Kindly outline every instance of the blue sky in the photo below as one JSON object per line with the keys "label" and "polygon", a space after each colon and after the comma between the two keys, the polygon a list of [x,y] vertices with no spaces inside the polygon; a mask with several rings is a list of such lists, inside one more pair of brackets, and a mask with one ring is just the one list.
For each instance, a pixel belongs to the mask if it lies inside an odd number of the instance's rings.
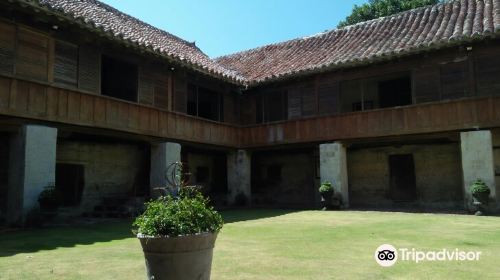
{"label": "blue sky", "polygon": [[335,28],[338,22],[350,14],[354,4],[362,4],[368,0],[100,0],[124,12],[189,41],[195,41],[198,47],[211,57],[215,57],[268,44],[310,35]]}

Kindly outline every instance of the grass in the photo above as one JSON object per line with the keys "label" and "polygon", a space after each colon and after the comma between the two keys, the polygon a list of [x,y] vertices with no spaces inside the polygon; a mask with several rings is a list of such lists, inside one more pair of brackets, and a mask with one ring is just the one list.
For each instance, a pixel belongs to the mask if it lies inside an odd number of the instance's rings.
{"label": "grass", "polygon": [[[480,217],[460,215],[346,211],[335,212],[305,211],[293,212],[276,210],[224,211],[226,223],[217,240],[212,271],[212,279],[397,279],[500,279],[500,217]],[[85,226],[54,228],[6,233],[0,234],[0,279],[145,279],[142,251],[139,244],[130,231],[130,221],[123,221]],[[482,251],[481,259],[477,261],[422,262],[417,264],[413,262],[399,262],[391,268],[381,268],[373,259],[374,250],[383,243],[422,250],[458,249],[466,251]]]}

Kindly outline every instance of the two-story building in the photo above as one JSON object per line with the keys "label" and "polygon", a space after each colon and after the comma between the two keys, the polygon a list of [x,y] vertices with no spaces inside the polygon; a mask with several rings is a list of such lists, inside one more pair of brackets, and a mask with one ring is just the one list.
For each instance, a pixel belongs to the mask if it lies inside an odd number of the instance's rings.
{"label": "two-story building", "polygon": [[201,185],[217,206],[243,204],[266,207],[315,208],[319,202],[318,185],[324,180],[332,181],[345,207],[396,208],[457,210],[467,208],[470,200],[468,186],[479,177],[490,186],[492,207],[499,208],[500,139],[500,0],[456,0],[313,35],[213,59],[204,54],[196,45],[134,18],[96,0],[4,0],[0,5],[0,218],[10,223],[20,221],[37,203],[38,196],[45,186],[54,185],[62,194],[65,207],[77,214],[90,213],[112,199],[126,200],[153,195],[153,189],[166,183],[165,169],[171,162],[184,161],[189,183]]}

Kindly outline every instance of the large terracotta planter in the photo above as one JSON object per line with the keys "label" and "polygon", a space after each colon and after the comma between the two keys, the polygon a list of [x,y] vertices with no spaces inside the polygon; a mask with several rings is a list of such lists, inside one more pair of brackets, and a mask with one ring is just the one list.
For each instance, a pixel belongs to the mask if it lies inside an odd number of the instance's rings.
{"label": "large terracotta planter", "polygon": [[179,237],[147,237],[139,235],[138,236],[144,252],[146,267],[147,279],[162,280],[190,280],[195,279],[206,280],[210,279],[213,250],[216,238],[218,233],[203,233],[203,234],[183,236]]}

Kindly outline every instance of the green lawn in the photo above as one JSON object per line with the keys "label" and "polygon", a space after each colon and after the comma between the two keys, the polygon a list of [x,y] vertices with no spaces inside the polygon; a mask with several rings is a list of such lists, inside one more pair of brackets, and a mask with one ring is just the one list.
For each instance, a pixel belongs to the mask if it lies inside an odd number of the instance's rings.
{"label": "green lawn", "polygon": [[[226,223],[217,240],[211,279],[382,279],[386,278],[425,279],[500,279],[500,217],[480,217],[461,215],[394,213],[382,212],[342,211],[327,212],[308,211],[251,210],[223,212]],[[142,252],[139,243],[130,232],[129,223],[124,221],[85,226],[43,229],[0,234],[0,279],[144,279],[145,275]],[[381,268],[373,259],[374,250],[384,242],[399,247],[416,248],[420,250],[459,249],[467,251],[482,251],[481,259],[477,261],[422,262],[418,264],[411,262],[398,262],[393,267]]]}

